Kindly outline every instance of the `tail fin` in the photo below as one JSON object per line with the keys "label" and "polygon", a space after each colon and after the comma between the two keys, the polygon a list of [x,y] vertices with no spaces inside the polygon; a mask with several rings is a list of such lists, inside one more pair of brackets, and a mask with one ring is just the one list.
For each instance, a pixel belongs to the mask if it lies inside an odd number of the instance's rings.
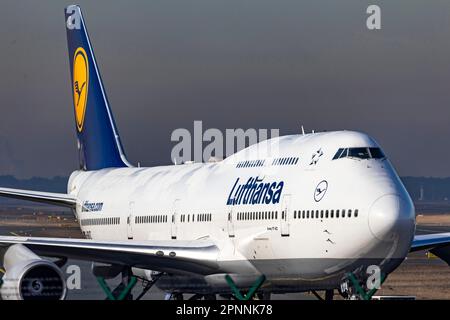
{"label": "tail fin", "polygon": [[85,24],[80,7],[72,4],[65,9],[66,25],[73,97],[80,162],[80,168],[86,170],[96,170],[105,168],[130,166],[125,156],[103,85]]}

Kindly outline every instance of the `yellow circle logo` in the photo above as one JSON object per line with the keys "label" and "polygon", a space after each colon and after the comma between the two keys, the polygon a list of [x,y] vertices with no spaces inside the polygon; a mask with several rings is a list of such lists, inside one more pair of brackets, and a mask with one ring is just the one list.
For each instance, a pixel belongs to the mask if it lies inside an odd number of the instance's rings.
{"label": "yellow circle logo", "polygon": [[83,127],[84,120],[87,102],[88,93],[89,75],[89,67],[87,55],[85,51],[81,46],[75,52],[73,60],[73,95],[77,127],[80,132],[82,131]]}

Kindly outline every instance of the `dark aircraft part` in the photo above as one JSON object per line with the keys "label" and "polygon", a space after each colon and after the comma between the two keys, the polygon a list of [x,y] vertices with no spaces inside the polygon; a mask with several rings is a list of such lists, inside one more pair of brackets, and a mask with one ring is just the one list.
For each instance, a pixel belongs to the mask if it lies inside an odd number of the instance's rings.
{"label": "dark aircraft part", "polygon": [[92,272],[94,276],[98,277],[102,277],[105,279],[112,279],[116,277],[123,271],[125,267],[122,265],[106,264],[94,262],[92,264]]}
{"label": "dark aircraft part", "polygon": [[66,296],[67,291],[64,277],[61,271],[53,262],[43,259],[21,244],[17,244],[8,248],[3,259],[3,265],[6,271],[2,279],[3,283],[0,289],[1,296],[3,300],[63,300]]}
{"label": "dark aircraft part", "polygon": [[140,300],[153,286],[158,280],[162,275],[162,273],[160,273],[152,276],[152,279],[148,280],[143,280],[145,281],[144,284],[145,284],[143,289],[136,299],[136,300]]}
{"label": "dark aircraft part", "polygon": [[430,252],[438,257],[449,265],[450,265],[450,246],[445,246],[443,247],[438,247],[434,249],[430,250]]}

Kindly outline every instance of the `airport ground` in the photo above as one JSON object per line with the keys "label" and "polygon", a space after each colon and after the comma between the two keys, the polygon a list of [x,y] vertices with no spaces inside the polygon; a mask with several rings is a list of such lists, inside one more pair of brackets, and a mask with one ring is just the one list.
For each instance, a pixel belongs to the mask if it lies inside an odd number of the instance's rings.
{"label": "airport ground", "polygon": [[[410,254],[405,262],[394,272],[390,275],[376,295],[399,296],[413,296],[417,299],[450,299],[450,267],[444,262],[437,258],[431,257],[424,251]],[[78,238],[82,237],[80,230],[77,223],[69,211],[62,211],[58,208],[41,206],[31,206],[13,204],[0,208],[0,235],[38,236],[53,237],[65,237]],[[82,261],[69,260],[62,270],[67,271],[68,266],[75,265],[79,266],[81,271],[81,289],[69,290],[67,298],[74,300],[104,299],[105,295],[91,272],[91,263]],[[417,233],[427,233],[450,232],[450,210],[446,212],[435,212],[423,214],[419,212],[417,218]],[[285,294],[273,295],[272,299],[316,299],[311,293],[300,293],[298,294]],[[164,299],[164,293],[154,286],[142,299]],[[142,285],[138,283],[132,293],[137,296],[142,289]],[[111,288],[119,279],[110,282]]]}

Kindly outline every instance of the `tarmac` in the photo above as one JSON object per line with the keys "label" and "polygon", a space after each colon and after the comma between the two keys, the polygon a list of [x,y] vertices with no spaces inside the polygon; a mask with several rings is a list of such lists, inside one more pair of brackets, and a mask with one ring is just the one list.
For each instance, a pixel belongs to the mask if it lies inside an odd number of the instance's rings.
{"label": "tarmac", "polygon": [[[450,299],[450,267],[444,262],[437,258],[429,258],[424,250],[410,254],[403,264],[389,276],[376,295],[401,296],[413,296],[417,299]],[[5,208],[0,211],[0,235],[63,237],[77,238],[82,237],[76,221],[67,212],[63,212],[45,207],[34,207],[30,206],[19,210],[12,208]],[[62,269],[72,287],[68,291],[67,300],[101,300],[107,298],[91,271],[91,262],[76,260],[69,260]],[[450,214],[446,215],[418,215],[418,223],[416,234],[450,232]],[[280,299],[293,300],[317,299],[310,293],[297,293],[293,294],[274,294],[271,298],[276,300]],[[166,294],[155,286],[143,296],[142,300],[163,300]],[[131,293],[136,297],[142,291],[143,285],[139,281]],[[70,281],[74,279],[73,274],[74,269],[80,271],[80,282]],[[121,281],[118,276],[116,279],[108,280],[108,285],[112,288]]]}

